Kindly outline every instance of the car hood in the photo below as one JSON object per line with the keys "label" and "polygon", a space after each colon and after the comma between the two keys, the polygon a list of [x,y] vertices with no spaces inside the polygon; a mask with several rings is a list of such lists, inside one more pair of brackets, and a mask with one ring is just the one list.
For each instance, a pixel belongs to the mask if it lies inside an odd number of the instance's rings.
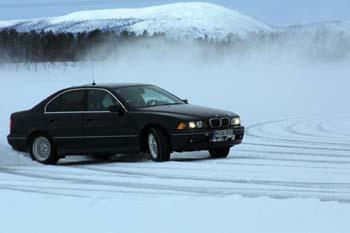
{"label": "car hood", "polygon": [[189,117],[200,118],[208,118],[219,117],[228,116],[232,117],[234,116],[238,116],[238,115],[232,112],[218,109],[205,107],[196,105],[188,104],[178,104],[176,105],[166,105],[150,107],[139,109],[142,111],[158,113],[163,113],[177,115],[184,115]]}

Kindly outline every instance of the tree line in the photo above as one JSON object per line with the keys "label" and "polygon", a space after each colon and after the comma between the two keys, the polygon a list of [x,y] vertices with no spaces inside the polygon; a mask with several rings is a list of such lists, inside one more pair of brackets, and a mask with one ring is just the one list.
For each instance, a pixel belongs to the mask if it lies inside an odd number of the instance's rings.
{"label": "tree line", "polygon": [[[160,46],[164,42],[168,45],[177,45],[181,50],[181,46],[189,46],[186,38],[173,39],[169,38],[163,33],[150,34],[146,31],[138,35],[133,32],[123,31],[119,33],[111,31],[93,30],[95,31],[74,33],[67,32],[55,33],[51,31],[41,31],[19,32],[14,29],[0,31],[0,63],[16,63],[71,62],[91,60],[103,60],[113,55],[119,55],[129,46],[137,45],[137,42],[157,41],[154,43],[140,43],[143,47],[148,46],[152,50],[155,46]],[[222,55],[229,54],[246,54],[253,53],[257,51],[280,51],[280,53],[291,52],[308,56],[312,59],[322,60],[340,60],[350,57],[350,35],[341,31],[337,33],[324,30],[319,30],[315,33],[297,33],[288,31],[273,33],[253,33],[244,38],[232,33],[227,35],[224,39],[218,39],[206,37],[195,39],[189,44],[198,45],[205,50],[205,57],[214,57],[218,54]]]}
{"label": "tree line", "polygon": [[156,33],[151,36],[145,31],[142,35],[137,35],[133,32],[123,31],[119,33],[108,31],[96,30],[88,32],[81,32],[73,34],[69,32],[55,33],[51,31],[43,31],[39,32],[35,31],[25,32],[19,32],[14,29],[0,31],[0,62],[11,62],[15,63],[26,62],[59,62],[80,61],[87,58],[87,56],[94,56],[94,59],[102,59],[109,54],[99,51],[101,47],[106,51],[111,51],[110,48],[114,48],[127,41],[134,41],[149,38],[160,38],[165,36],[161,33]]}

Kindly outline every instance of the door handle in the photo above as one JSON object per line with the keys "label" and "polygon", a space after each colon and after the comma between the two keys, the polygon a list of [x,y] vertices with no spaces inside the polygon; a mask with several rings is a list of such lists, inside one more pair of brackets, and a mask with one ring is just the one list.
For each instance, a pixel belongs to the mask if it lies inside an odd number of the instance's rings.
{"label": "door handle", "polygon": [[94,120],[90,118],[88,118],[87,117],[86,122],[92,122]]}
{"label": "door handle", "polygon": [[53,119],[49,119],[49,123],[54,123],[56,121]]}

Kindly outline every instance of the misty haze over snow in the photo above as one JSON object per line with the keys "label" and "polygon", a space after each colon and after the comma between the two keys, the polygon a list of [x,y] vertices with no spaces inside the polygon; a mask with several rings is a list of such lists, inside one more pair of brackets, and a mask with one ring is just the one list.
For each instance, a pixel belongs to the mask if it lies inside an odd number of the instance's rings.
{"label": "misty haze over snow", "polygon": [[[35,29],[78,31],[99,28],[118,30],[125,29],[140,33],[144,30],[159,30],[168,33],[168,37],[129,41],[115,47],[111,41],[105,41],[89,51],[84,59],[74,62],[0,63],[1,87],[0,114],[0,233],[37,232],[60,233],[90,233],[127,232],[162,233],[172,232],[211,233],[215,232],[270,233],[348,233],[350,210],[350,111],[349,107],[350,65],[350,25],[345,21],[323,22],[298,26],[278,27],[286,21],[300,23],[322,18],[347,19],[341,12],[348,11],[348,1],[276,1],[212,1],[224,4],[226,8],[211,4],[190,4],[170,5],[140,10],[118,10],[86,11],[67,14],[66,9],[88,10],[115,8],[114,1],[64,1],[57,0],[43,1],[5,0],[0,3],[0,10],[6,11],[0,18],[9,19],[10,12],[18,11],[15,18],[22,18],[19,12],[31,10],[30,19],[57,15],[63,16],[21,21],[0,21],[0,28],[13,27],[21,31]],[[108,161],[97,161],[86,155],[61,159],[58,166],[45,166],[31,160],[28,154],[14,151],[7,143],[11,113],[29,109],[48,96],[62,88],[92,83],[93,77],[97,83],[126,82],[155,84],[194,104],[230,110],[239,114],[246,131],[243,144],[232,148],[228,159],[210,160],[208,152],[173,153],[169,163],[152,163],[142,155],[117,155]],[[121,3],[127,6],[155,5],[166,1],[132,1]],[[236,4],[242,7],[250,5],[250,10],[238,12],[226,7]],[[300,14],[309,13],[307,17],[293,20],[295,11],[304,7]],[[256,20],[261,10],[269,20]],[[321,17],[324,12],[324,5],[329,6],[330,15]],[[173,37],[190,37],[190,40],[177,40]],[[107,59],[93,59],[102,53]],[[203,40],[206,34],[214,39]],[[185,7],[192,7],[187,13]]]}

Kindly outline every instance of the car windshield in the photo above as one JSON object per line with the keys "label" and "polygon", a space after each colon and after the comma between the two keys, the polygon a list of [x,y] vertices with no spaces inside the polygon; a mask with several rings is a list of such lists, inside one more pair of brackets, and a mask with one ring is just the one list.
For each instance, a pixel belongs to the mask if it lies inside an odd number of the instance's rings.
{"label": "car windshield", "polygon": [[162,89],[155,86],[131,86],[129,87],[124,87],[116,88],[115,91],[124,101],[129,107],[134,108],[142,108],[155,106],[166,105],[183,104],[184,102],[175,96]]}

